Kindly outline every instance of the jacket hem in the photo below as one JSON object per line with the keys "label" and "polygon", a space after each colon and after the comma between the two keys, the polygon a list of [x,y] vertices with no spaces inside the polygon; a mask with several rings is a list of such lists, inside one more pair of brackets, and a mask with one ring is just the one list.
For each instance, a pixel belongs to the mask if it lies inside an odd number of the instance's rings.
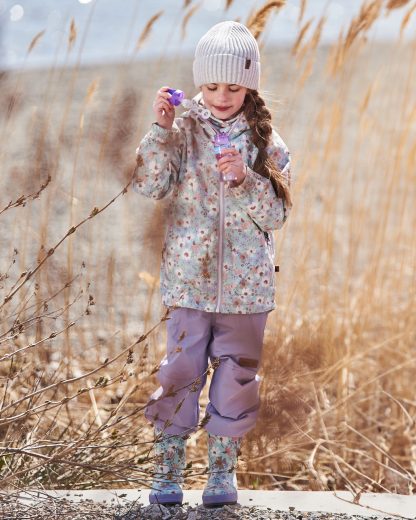
{"label": "jacket hem", "polygon": [[[185,298],[177,298],[167,295],[162,295],[162,303],[167,307],[174,307],[189,308],[206,312],[216,313],[216,302],[210,302],[202,301],[198,303],[191,299]],[[275,301],[269,302],[263,304],[253,303],[252,305],[240,306],[229,304],[223,302],[220,309],[219,313],[224,314],[252,314],[256,313],[269,312],[273,311],[276,307]]]}

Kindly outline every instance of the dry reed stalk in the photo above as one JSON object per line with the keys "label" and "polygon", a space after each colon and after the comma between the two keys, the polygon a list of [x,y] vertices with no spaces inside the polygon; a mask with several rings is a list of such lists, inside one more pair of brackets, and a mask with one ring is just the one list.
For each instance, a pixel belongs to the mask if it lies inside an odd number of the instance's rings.
{"label": "dry reed stalk", "polygon": [[45,30],[42,30],[34,36],[28,47],[27,54],[30,54],[31,52],[36,46],[45,33]]}
{"label": "dry reed stalk", "polygon": [[224,10],[227,11],[231,6],[234,0],[226,0],[225,6]]}
{"label": "dry reed stalk", "polygon": [[98,408],[94,393],[94,389],[91,382],[89,380],[89,391],[88,391],[92,406],[93,412],[94,420],[100,429],[103,425],[103,421],[101,416],[100,409]]}
{"label": "dry reed stalk", "polygon": [[400,8],[408,4],[409,2],[409,0],[388,0],[386,7],[387,10],[391,10]]}
{"label": "dry reed stalk", "polygon": [[370,0],[372,1],[365,2],[360,9],[358,16],[353,18],[349,28],[344,42],[345,50],[349,49],[360,34],[366,33],[369,30],[380,15],[382,7],[382,0]]}
{"label": "dry reed stalk", "polygon": [[181,26],[181,36],[182,40],[185,39],[186,35],[186,29],[189,22],[189,21],[196,12],[201,8],[203,2],[199,2],[191,7],[184,17]]}
{"label": "dry reed stalk", "polygon": [[154,25],[159,18],[163,15],[164,11],[165,10],[161,10],[153,15],[148,21],[145,26],[142,32],[137,41],[135,48],[137,52],[143,45],[148,38]]}
{"label": "dry reed stalk", "polygon": [[305,13],[307,2],[307,0],[301,0],[301,4],[299,12],[298,23],[299,25],[302,21]]}
{"label": "dry reed stalk", "polygon": [[409,22],[412,15],[416,10],[416,4],[409,9],[403,18],[400,29],[400,37],[402,37],[402,35]]}
{"label": "dry reed stalk", "polygon": [[261,8],[256,11],[251,15],[246,23],[248,28],[256,39],[260,37],[264,30],[268,20],[270,16],[274,10],[279,10],[286,4],[286,0],[267,1]]}
{"label": "dry reed stalk", "polygon": [[71,18],[70,24],[70,28],[68,38],[68,52],[72,50],[73,46],[75,43],[77,36],[77,31],[75,22],[74,18]]}
{"label": "dry reed stalk", "polygon": [[131,137],[134,133],[136,125],[136,121],[133,116],[138,103],[137,94],[133,89],[129,89],[122,92],[117,92],[113,97],[106,119],[101,126],[104,130],[102,136],[100,159],[105,159],[113,165],[118,176],[123,183],[128,182],[134,168],[130,166],[133,159],[128,153],[133,149],[134,145],[131,141]]}
{"label": "dry reed stalk", "polygon": [[314,19],[315,18],[312,18],[306,22],[305,23],[301,28],[294,44],[291,51],[292,55],[297,55],[298,51],[306,33],[311,25]]}
{"label": "dry reed stalk", "polygon": [[312,73],[316,57],[316,53],[326,19],[323,15],[319,20],[313,33],[310,39],[298,52],[298,61],[301,62],[308,53],[309,55],[309,59],[306,64],[304,68],[303,72],[300,78],[299,84],[302,86]]}
{"label": "dry reed stalk", "polygon": [[91,102],[93,98],[96,94],[98,89],[99,84],[99,80],[98,79],[94,79],[90,84],[87,90],[87,92],[85,102],[87,106]]}
{"label": "dry reed stalk", "polygon": [[337,44],[332,45],[330,54],[327,61],[327,74],[334,76],[337,72],[341,70],[344,63],[345,52],[344,39],[343,31],[341,30],[338,35]]}
{"label": "dry reed stalk", "polygon": [[361,102],[359,108],[359,112],[361,117],[363,117],[365,112],[367,111],[370,100],[370,99],[374,94],[376,90],[378,85],[378,81],[376,77],[375,79],[369,86],[366,93]]}
{"label": "dry reed stalk", "polygon": [[[372,0],[364,2],[357,17],[354,17],[344,39],[342,31],[340,33],[338,43],[333,51],[330,68],[333,75],[340,70],[344,62],[345,57],[360,34],[364,35],[373,25],[380,16],[383,5],[381,0]],[[407,1],[404,2],[392,0],[389,5],[391,9],[398,8],[406,4]],[[406,15],[402,25],[404,30],[412,13],[412,8]]]}
{"label": "dry reed stalk", "polygon": [[320,41],[324,25],[326,21],[326,17],[322,16],[319,20],[319,21],[311,38],[310,43],[310,50],[315,51]]}

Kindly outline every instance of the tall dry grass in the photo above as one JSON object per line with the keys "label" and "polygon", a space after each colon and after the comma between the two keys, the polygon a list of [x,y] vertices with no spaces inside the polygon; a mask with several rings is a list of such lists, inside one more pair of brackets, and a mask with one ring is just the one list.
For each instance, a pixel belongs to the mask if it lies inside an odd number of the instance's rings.
{"label": "tall dry grass", "polygon": [[[278,129],[293,153],[294,207],[289,223],[276,236],[279,265],[277,308],[269,317],[263,365],[262,405],[258,426],[245,439],[239,479],[244,486],[274,489],[351,489],[358,497],[361,490],[414,493],[416,458],[415,398],[412,385],[415,372],[416,289],[415,196],[416,148],[415,76],[416,42],[373,45],[365,35],[384,10],[405,7],[391,2],[368,2],[336,44],[328,48],[318,45],[325,19],[301,26],[306,2],[302,2],[298,39],[294,38],[293,55],[282,49],[264,53],[264,86]],[[134,149],[151,122],[151,101],[155,90],[167,81],[191,93],[191,60],[132,62],[116,66],[52,68],[46,72],[3,73],[0,79],[2,189],[0,283],[0,486],[7,489],[148,486],[152,438],[142,410],[156,382],[155,377],[164,347],[164,313],[158,297],[158,270],[164,225],[164,203],[155,204],[132,193],[128,186],[134,166]],[[190,438],[187,486],[202,486],[206,462],[202,429]],[[182,30],[192,24],[193,5],[183,4]],[[141,47],[161,14],[152,18],[138,40]],[[69,29],[68,54],[78,36],[75,20]],[[261,35],[268,17],[258,20]],[[36,35],[29,50],[43,37]],[[408,24],[409,9],[403,13]]]}

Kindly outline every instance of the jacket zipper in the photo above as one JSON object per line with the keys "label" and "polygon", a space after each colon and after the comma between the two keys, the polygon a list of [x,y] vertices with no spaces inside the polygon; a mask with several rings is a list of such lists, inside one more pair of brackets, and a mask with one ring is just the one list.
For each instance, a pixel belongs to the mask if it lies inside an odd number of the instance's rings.
{"label": "jacket zipper", "polygon": [[222,176],[220,176],[220,195],[219,218],[219,238],[218,249],[217,270],[218,276],[217,297],[217,301],[216,312],[220,312],[221,305],[222,301],[223,279],[223,252],[224,230],[224,206],[225,202],[224,191],[224,181],[222,180]]}

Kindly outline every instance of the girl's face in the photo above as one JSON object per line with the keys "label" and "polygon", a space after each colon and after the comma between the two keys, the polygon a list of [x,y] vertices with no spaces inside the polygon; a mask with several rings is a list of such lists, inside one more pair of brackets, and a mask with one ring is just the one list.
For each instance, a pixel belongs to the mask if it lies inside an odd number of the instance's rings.
{"label": "girl's face", "polygon": [[201,90],[205,106],[210,110],[213,116],[219,119],[224,120],[231,118],[241,109],[248,89],[244,87],[235,84],[215,83],[209,83],[211,84],[202,85]]}

